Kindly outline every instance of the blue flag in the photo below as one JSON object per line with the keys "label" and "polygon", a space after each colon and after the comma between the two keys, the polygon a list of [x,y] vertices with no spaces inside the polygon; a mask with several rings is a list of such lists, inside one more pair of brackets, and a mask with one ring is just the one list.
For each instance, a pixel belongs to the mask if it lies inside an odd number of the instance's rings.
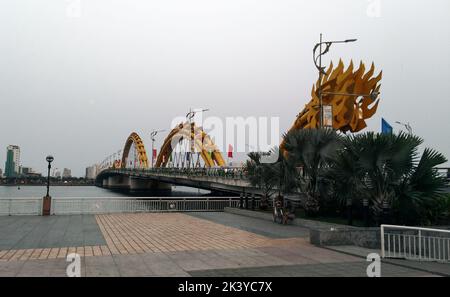
{"label": "blue flag", "polygon": [[393,127],[383,118],[382,117],[381,130],[382,134],[392,134],[393,132]]}

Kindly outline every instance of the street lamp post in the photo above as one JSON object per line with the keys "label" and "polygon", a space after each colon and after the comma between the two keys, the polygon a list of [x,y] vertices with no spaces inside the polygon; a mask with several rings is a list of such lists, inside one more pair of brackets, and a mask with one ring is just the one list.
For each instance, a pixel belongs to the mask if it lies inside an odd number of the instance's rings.
{"label": "street lamp post", "polygon": [[50,155],[46,157],[46,161],[48,162],[48,167],[47,186],[47,190],[46,195],[43,199],[43,203],[42,214],[43,216],[47,216],[50,215],[51,205],[51,198],[49,194],[50,182],[50,177],[51,163],[53,162],[54,158],[54,157]]}
{"label": "street lamp post", "polygon": [[[349,39],[341,41],[323,41],[323,35],[321,32],[320,37],[320,42],[316,44],[313,50],[313,58],[315,65],[319,72],[319,81],[318,85],[319,101],[320,108],[319,123],[319,127],[323,129],[323,104],[322,83],[322,77],[326,74],[325,69],[322,65],[322,56],[329,52],[330,48],[332,44],[356,42],[358,39]],[[319,54],[316,54],[317,50],[319,50]],[[323,50],[324,45],[325,49]]]}
{"label": "street lamp post", "polygon": [[48,168],[47,185],[47,192],[46,196],[49,196],[50,179],[50,177],[51,163],[53,162],[54,158],[54,157],[49,155],[49,156],[46,157],[46,161],[48,162]]}
{"label": "street lamp post", "polygon": [[154,130],[150,133],[152,144],[152,160],[151,158],[152,162],[152,166],[150,167],[154,168],[154,146],[155,138],[158,133],[165,132],[165,130]]}

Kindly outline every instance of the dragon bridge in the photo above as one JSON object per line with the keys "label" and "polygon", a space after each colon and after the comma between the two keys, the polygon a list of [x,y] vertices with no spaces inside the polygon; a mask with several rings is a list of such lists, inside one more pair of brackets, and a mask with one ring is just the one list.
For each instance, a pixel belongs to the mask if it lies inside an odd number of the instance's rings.
{"label": "dragon bridge", "polygon": [[210,137],[205,133],[201,127],[197,127],[194,123],[184,122],[186,123],[181,123],[170,132],[164,141],[157,158],[155,167],[166,167],[169,161],[171,155],[176,145],[184,140],[192,140],[190,151],[198,152],[200,156],[203,160],[206,167],[213,167],[217,166],[222,167],[226,165],[221,153],[216,146]]}

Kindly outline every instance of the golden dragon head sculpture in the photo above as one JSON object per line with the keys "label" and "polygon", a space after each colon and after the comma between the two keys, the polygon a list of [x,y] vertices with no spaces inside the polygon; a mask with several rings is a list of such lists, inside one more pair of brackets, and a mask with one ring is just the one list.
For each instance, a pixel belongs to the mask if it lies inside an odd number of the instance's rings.
{"label": "golden dragon head sculpture", "polygon": [[[321,76],[322,81],[320,82],[320,78],[313,87],[311,93],[312,98],[299,115],[288,133],[295,130],[304,129],[312,129],[319,128],[320,124],[320,108],[319,85],[321,82],[322,95],[322,106],[331,106],[332,110],[332,118],[331,120],[333,129],[343,132],[358,132],[367,127],[365,120],[372,117],[376,113],[379,102],[379,93],[381,86],[379,83],[382,78],[382,71],[374,78],[375,67],[373,63],[367,73],[365,65],[361,62],[358,69],[354,70],[353,60],[346,70],[341,59],[335,70],[332,62],[323,76]],[[281,151],[284,151],[285,142],[284,139],[280,146]]]}
{"label": "golden dragon head sculpture", "polygon": [[[365,120],[373,116],[377,110],[379,99],[369,94],[378,94],[381,86],[379,83],[382,77],[382,71],[374,78],[375,67],[373,63],[369,71],[366,72],[365,65],[361,62],[358,69],[354,70],[353,60],[346,70],[341,59],[335,70],[332,63],[331,63],[326,72],[322,77],[322,98],[323,106],[332,106],[332,125],[334,129],[344,132],[357,132],[367,127]],[[311,92],[312,99],[298,116],[291,130],[314,128],[318,128],[320,124],[320,118],[319,79]],[[353,94],[360,94],[368,96],[357,96]]]}

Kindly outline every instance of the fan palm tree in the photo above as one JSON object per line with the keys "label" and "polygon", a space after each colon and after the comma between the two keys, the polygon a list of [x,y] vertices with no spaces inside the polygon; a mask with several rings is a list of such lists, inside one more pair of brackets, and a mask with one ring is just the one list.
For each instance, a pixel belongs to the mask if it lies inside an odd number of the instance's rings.
{"label": "fan palm tree", "polygon": [[244,169],[251,185],[260,189],[263,193],[260,207],[263,209],[267,208],[268,204],[268,199],[276,192],[276,188],[279,182],[277,173],[274,168],[272,164],[262,162],[262,159],[270,154],[270,153],[252,152],[248,154],[249,158],[244,165]]}
{"label": "fan palm tree", "polygon": [[398,223],[407,224],[432,224],[438,219],[441,214],[442,209],[439,207],[446,198],[442,190],[446,187],[446,177],[440,176],[435,167],[446,162],[446,158],[440,153],[434,150],[426,148],[424,151],[418,163],[414,165],[410,173],[406,175],[396,188],[397,195],[397,199],[394,206]]}
{"label": "fan palm tree", "polygon": [[353,206],[356,201],[366,198],[365,195],[363,186],[362,171],[358,162],[356,162],[357,158],[354,151],[348,148],[351,143],[347,137],[344,141],[344,148],[337,154],[335,159],[331,162],[330,166],[324,175],[327,180],[329,180],[332,186],[334,197],[338,199],[339,204],[347,208],[348,225],[353,225]]}
{"label": "fan palm tree", "polygon": [[249,181],[252,185],[262,190],[263,196],[261,203],[263,208],[267,207],[269,198],[277,192],[279,196],[296,189],[297,183],[296,177],[297,173],[294,168],[290,163],[286,161],[282,154],[281,155],[277,146],[269,152],[262,153],[260,152],[252,152],[248,154],[249,158],[244,165],[244,169],[246,170]]}
{"label": "fan palm tree", "polygon": [[395,186],[399,184],[403,177],[411,171],[414,162],[417,158],[417,148],[423,141],[418,137],[403,133],[397,135],[391,134],[380,134],[370,132],[350,137],[347,148],[351,151],[358,165],[358,176],[362,178],[362,185],[371,200],[371,204],[374,213],[377,218],[381,218],[383,211],[391,206],[396,195],[395,190]]}
{"label": "fan palm tree", "polygon": [[445,180],[439,176],[435,167],[447,161],[443,155],[427,148],[421,157],[417,148],[424,142],[421,138],[409,134],[401,133],[396,135],[392,134],[378,134],[369,132],[350,137],[345,142],[345,146],[333,163],[328,173],[329,178],[334,179],[335,191],[340,198],[349,201],[350,197],[368,197],[376,219],[380,221],[383,214],[383,209],[393,209],[396,220],[400,223],[418,223],[420,219],[434,217],[429,212],[442,196],[440,191],[445,185]]}
{"label": "fan palm tree", "polygon": [[302,173],[299,177],[299,181],[298,185],[302,193],[306,194],[306,200],[303,206],[308,214],[316,214],[320,208],[320,194],[325,192],[324,187],[325,183],[324,174],[326,170],[335,158],[342,145],[341,137],[332,129],[304,129],[292,131],[285,136],[285,147],[287,154],[287,160],[291,167],[298,167],[302,169]]}

